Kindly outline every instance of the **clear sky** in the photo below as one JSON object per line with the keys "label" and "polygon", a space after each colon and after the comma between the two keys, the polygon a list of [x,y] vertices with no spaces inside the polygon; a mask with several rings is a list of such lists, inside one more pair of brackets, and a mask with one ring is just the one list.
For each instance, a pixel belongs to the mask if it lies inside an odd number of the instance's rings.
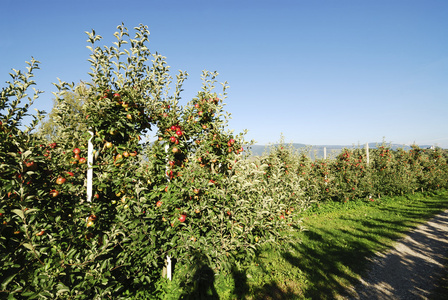
{"label": "clear sky", "polygon": [[150,49],[165,55],[174,75],[179,68],[190,73],[182,98],[187,101],[199,91],[201,70],[219,71],[219,81],[228,81],[230,86],[226,109],[233,114],[229,127],[237,132],[248,129],[247,140],[253,139],[259,144],[275,143],[283,132],[286,141],[314,145],[350,145],[384,141],[401,144],[434,144],[448,149],[448,1],[444,0],[225,0],[181,0],[147,1],[83,0],[72,1],[34,0],[1,0],[0,37],[0,83],[3,88],[12,68],[25,69],[25,64],[32,56],[41,62],[41,69],[36,72],[37,88],[46,91],[36,102],[35,107],[50,112],[55,88],[50,84],[59,78],[70,83],[88,79],[89,66],[86,31],[93,29],[104,38],[104,42],[111,46],[117,26],[123,22],[130,29],[141,23],[147,25],[150,31]]}

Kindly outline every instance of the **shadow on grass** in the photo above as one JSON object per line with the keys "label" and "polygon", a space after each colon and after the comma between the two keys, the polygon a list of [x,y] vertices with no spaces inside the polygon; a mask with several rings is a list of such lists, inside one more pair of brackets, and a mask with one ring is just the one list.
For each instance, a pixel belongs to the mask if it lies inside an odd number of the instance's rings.
{"label": "shadow on grass", "polygon": [[[254,263],[256,270],[240,270],[234,269],[228,276],[232,276],[234,284],[231,299],[334,299],[342,295],[347,297],[354,293],[349,288],[359,282],[359,278],[365,276],[372,257],[379,251],[384,251],[411,229],[448,206],[448,196],[435,196],[430,199],[409,200],[407,205],[398,205],[383,203],[376,203],[377,207],[374,213],[365,215],[357,210],[352,214],[343,213],[334,217],[334,220],[318,217],[311,217],[305,224],[307,231],[297,232],[296,237],[301,242],[291,242],[283,244],[277,249],[265,249]],[[200,284],[181,299],[219,299],[214,287],[213,272],[209,276],[205,276]],[[259,276],[248,281],[248,276]],[[441,286],[446,288],[446,281],[442,281]],[[207,274],[203,269],[200,274]]]}
{"label": "shadow on grass", "polygon": [[[426,219],[446,208],[448,200],[446,196],[435,197],[429,200],[421,200],[425,204],[411,203],[406,207],[400,209],[395,207],[380,207],[386,214],[401,215],[395,219],[382,218],[340,217],[341,223],[335,222],[335,227],[329,230],[326,219],[321,223],[306,224],[308,230],[302,234],[302,244],[290,244],[290,251],[283,251],[282,256],[290,265],[291,270],[296,269],[305,274],[307,284],[303,291],[302,297],[306,299],[333,299],[339,295],[349,296],[347,288],[358,282],[358,277],[365,276],[370,259],[376,252],[385,250],[394,242]],[[425,208],[424,212],[420,208]]]}
{"label": "shadow on grass", "polygon": [[311,227],[307,233],[302,244],[296,245],[291,245],[297,254],[296,255],[286,252],[281,255],[290,263],[292,267],[299,269],[306,274],[308,284],[303,294],[304,298],[315,299],[333,299],[338,294],[343,294],[348,284],[357,280],[358,276],[366,266],[367,262],[364,258],[373,254],[369,247],[366,238],[359,238],[362,234],[355,235],[351,232],[338,231],[332,240],[322,240],[322,236],[327,236],[336,232],[334,231],[329,231],[316,227]]}
{"label": "shadow on grass", "polygon": [[185,287],[179,298],[180,299],[196,299],[200,300],[205,299],[215,299],[219,300],[220,298],[216,290],[215,285],[215,275],[212,269],[208,265],[200,263],[195,266],[194,271],[192,278],[184,281],[181,285]]}

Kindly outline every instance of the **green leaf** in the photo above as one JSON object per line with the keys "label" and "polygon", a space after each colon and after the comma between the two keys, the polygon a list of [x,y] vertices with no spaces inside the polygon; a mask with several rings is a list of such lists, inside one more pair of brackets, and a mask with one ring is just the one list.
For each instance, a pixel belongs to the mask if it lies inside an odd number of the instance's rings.
{"label": "green leaf", "polygon": [[7,286],[17,274],[17,273],[14,274],[6,278],[7,279],[3,281],[1,285],[1,290],[6,290],[7,288]]}
{"label": "green leaf", "polygon": [[31,291],[26,291],[28,292],[23,292],[21,295],[21,296],[26,297],[28,297],[28,299],[32,299],[36,297],[30,298],[30,297],[34,295],[35,295],[35,293]]}
{"label": "green leaf", "polygon": [[32,151],[30,150],[28,150],[23,153],[23,157],[25,158],[32,154]]}
{"label": "green leaf", "polygon": [[24,243],[23,246],[31,251],[35,250],[34,249],[32,245],[28,243]]}
{"label": "green leaf", "polygon": [[8,152],[7,154],[11,156],[15,157],[18,155],[16,153],[12,152]]}
{"label": "green leaf", "polygon": [[15,298],[13,293],[11,293],[10,295],[9,293],[7,300],[17,300],[17,298]]}
{"label": "green leaf", "polygon": [[39,209],[29,209],[26,211],[25,212],[26,215],[31,213],[34,212],[39,211]]}
{"label": "green leaf", "polygon": [[58,289],[57,294],[58,295],[65,293],[70,292],[70,290],[67,286],[62,283],[58,283],[57,288]]}
{"label": "green leaf", "polygon": [[17,209],[14,209],[10,211],[14,213],[17,215],[22,219],[24,219],[24,214],[22,210]]}

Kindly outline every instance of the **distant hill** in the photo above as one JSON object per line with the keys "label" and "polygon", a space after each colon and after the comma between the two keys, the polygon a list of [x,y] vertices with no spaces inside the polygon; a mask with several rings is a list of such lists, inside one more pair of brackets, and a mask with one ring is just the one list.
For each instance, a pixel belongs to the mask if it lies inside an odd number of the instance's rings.
{"label": "distant hill", "polygon": [[[366,144],[360,145],[309,145],[297,143],[291,144],[285,144],[285,147],[291,146],[300,151],[302,151],[308,155],[313,159],[318,158],[323,158],[325,149],[326,147],[326,152],[327,158],[336,156],[338,154],[345,148],[364,148]],[[250,151],[252,152],[252,156],[259,156],[263,154],[269,152],[269,147],[278,146],[278,144],[273,144],[269,145],[254,145],[250,147]],[[397,150],[395,149],[401,148],[408,151],[412,147],[398,144],[386,144],[392,149]],[[375,143],[371,142],[373,143],[369,143],[369,148],[372,149],[377,148],[377,145],[381,145],[381,143]],[[423,149],[432,147],[430,145],[419,145],[419,147]]]}

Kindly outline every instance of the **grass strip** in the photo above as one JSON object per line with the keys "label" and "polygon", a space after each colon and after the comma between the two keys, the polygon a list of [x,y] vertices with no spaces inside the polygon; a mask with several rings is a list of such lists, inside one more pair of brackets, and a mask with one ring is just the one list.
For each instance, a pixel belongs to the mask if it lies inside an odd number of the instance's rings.
{"label": "grass strip", "polygon": [[[385,251],[393,246],[394,242],[416,227],[448,207],[448,191],[441,191],[436,193],[411,195],[398,197],[377,199],[373,201],[355,201],[347,203],[336,203],[332,202],[315,205],[304,214],[303,224],[304,230],[299,230],[293,233],[293,241],[273,246],[265,247],[260,253],[257,259],[246,266],[238,268],[229,276],[216,276],[213,288],[221,299],[341,299],[345,293],[361,276],[365,276],[369,257],[380,251]],[[201,298],[208,298],[207,293],[203,293]]]}

